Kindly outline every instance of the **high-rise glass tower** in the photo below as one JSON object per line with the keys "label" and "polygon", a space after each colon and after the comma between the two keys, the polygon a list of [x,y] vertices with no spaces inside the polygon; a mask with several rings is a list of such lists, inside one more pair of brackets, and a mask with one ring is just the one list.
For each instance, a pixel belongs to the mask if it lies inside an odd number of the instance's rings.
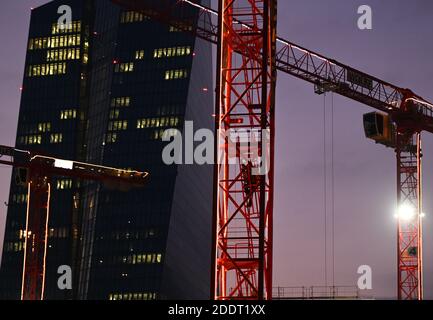
{"label": "high-rise glass tower", "polygon": [[[45,293],[46,299],[86,299],[141,300],[175,298],[186,299],[205,299],[209,297],[212,197],[212,167],[208,165],[165,165],[162,159],[162,150],[168,144],[161,139],[164,131],[170,129],[184,130],[184,121],[193,121],[195,128],[213,129],[212,61],[210,44],[167,25],[152,21],[144,14],[123,9],[106,0],[56,0],[32,10],[18,127],[16,147],[62,158],[116,167],[137,169],[150,172],[150,181],[146,188],[120,192],[92,181],[82,181],[56,176],[52,181]],[[0,277],[0,298],[20,299],[27,192],[12,179]],[[73,269],[72,290],[61,290],[58,286],[58,268],[64,264]],[[72,9],[72,25],[66,29],[58,27],[59,7],[65,5]]]}

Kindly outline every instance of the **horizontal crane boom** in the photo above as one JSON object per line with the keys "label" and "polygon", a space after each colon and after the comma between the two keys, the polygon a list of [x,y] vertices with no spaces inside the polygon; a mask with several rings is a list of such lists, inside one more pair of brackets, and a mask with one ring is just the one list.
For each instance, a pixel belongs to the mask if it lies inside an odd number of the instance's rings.
{"label": "horizontal crane boom", "polygon": [[[108,184],[117,183],[124,183],[132,187],[139,187],[146,184],[149,177],[149,173],[108,167],[99,165],[67,160],[35,154],[29,151],[22,150],[11,147],[0,145],[0,160],[0,164],[11,165],[11,166],[25,168],[38,171],[47,176],[62,176],[103,182]],[[1,159],[4,156],[9,157],[9,161]]]}
{"label": "horizontal crane boom", "polygon": [[[418,131],[427,131],[433,133],[433,104],[415,94],[410,90],[399,87],[310,50],[277,36],[276,65],[277,69],[281,71],[314,84],[319,94],[327,91],[331,91],[391,115],[393,120],[400,123],[400,126],[414,128]],[[218,44],[218,11],[202,5],[192,0],[183,0],[172,2],[165,0],[113,0],[111,1],[126,8],[142,12],[154,20],[162,22],[184,31],[193,33],[197,36],[214,44]],[[248,23],[233,19],[239,24],[239,28],[246,30],[252,29]],[[260,61],[261,56],[255,58]]]}
{"label": "horizontal crane boom", "polygon": [[142,187],[147,183],[150,173],[120,169],[80,162],[60,159],[37,154],[33,152],[0,145],[0,163],[17,168],[17,181],[20,185],[27,186],[28,192],[23,266],[21,300],[44,300],[47,248],[50,211],[51,182],[53,176],[61,176],[102,182],[106,187],[122,190],[128,190],[134,187]]}

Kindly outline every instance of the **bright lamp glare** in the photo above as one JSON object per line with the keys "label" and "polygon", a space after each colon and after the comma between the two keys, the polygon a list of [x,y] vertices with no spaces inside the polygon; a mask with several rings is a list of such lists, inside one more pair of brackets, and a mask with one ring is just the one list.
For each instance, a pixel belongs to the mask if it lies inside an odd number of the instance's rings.
{"label": "bright lamp glare", "polygon": [[54,167],[61,168],[71,170],[73,169],[73,166],[74,162],[72,161],[57,159],[55,159]]}
{"label": "bright lamp glare", "polygon": [[408,221],[412,220],[415,216],[416,215],[416,211],[414,207],[408,204],[402,204],[398,209],[396,217],[404,221]]}

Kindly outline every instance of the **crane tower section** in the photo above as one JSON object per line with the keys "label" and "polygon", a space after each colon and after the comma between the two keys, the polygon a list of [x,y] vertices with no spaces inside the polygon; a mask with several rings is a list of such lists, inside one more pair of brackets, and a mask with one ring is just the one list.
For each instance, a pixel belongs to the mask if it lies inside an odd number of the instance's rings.
{"label": "crane tower section", "polygon": [[213,297],[218,300],[245,299],[270,299],[272,290],[272,232],[274,140],[275,130],[274,116],[276,72],[275,62],[276,52],[276,0],[221,0],[219,4],[219,24],[217,68],[216,115],[216,157],[214,195],[214,217],[212,285]]}

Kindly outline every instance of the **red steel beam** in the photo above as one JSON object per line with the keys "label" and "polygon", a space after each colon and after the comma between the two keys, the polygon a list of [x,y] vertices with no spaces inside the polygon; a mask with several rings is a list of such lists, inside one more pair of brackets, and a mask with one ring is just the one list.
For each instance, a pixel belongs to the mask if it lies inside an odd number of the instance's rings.
{"label": "red steel beam", "polygon": [[[27,177],[21,177],[27,180],[28,193],[24,253],[21,295],[21,300],[44,300],[46,260],[47,255],[50,196],[51,189],[50,181],[53,176],[62,176],[102,182],[109,187],[124,191],[134,187],[140,187],[146,184],[149,178],[149,173],[120,169],[80,162],[63,160],[47,156],[38,155],[28,151],[0,145],[0,164],[10,165],[15,167],[28,169]],[[6,157],[10,160],[3,160],[2,157]]]}
{"label": "red steel beam", "polygon": [[[221,0],[219,4],[219,34],[217,64],[216,131],[216,163],[214,175],[213,263],[212,270],[211,295],[215,300],[248,299],[272,299],[272,236],[274,136],[275,132],[274,118],[276,73],[275,62],[276,20],[277,0]],[[243,21],[252,27],[247,28],[235,21]]]}
{"label": "red steel beam", "polygon": [[[276,68],[282,71],[309,82],[319,87],[323,87],[349,98],[360,102],[389,114],[400,129],[405,128],[399,132],[397,149],[398,203],[402,205],[407,202],[414,206],[417,215],[415,222],[403,224],[399,217],[398,234],[398,295],[400,299],[422,299],[422,235],[421,206],[421,170],[420,131],[433,132],[433,104],[407,89],[401,88],[384,81],[283,39],[277,38]],[[254,55],[254,50],[245,50],[240,46],[231,46],[221,47],[221,42],[225,38],[217,30],[224,22],[241,29],[255,31],[255,19],[228,14],[221,5],[218,12],[204,6],[193,0],[181,0],[174,3],[179,7],[173,10],[173,2],[168,10],[151,10],[150,1],[124,0],[111,0],[119,4],[142,11],[152,18],[175,26],[184,31],[194,32],[197,36],[214,43],[218,43],[220,57],[225,49],[231,56],[234,52],[244,55],[244,59],[255,59],[258,64],[263,58],[261,51]],[[172,14],[185,9],[185,5],[194,6],[199,12],[191,19],[180,19]],[[216,283],[213,292],[221,292],[227,289],[220,283]],[[223,188],[218,183],[217,188],[226,190],[232,186],[232,180],[227,180]],[[220,96],[221,101],[230,97],[232,88],[228,88],[225,96]],[[221,220],[228,219],[227,213],[218,213]],[[228,208],[228,199],[217,205]],[[417,146],[417,154],[407,146]],[[224,63],[229,66],[226,60],[218,61],[221,67]],[[243,100],[244,95],[238,95],[238,100]],[[229,175],[230,171],[226,169],[225,175]],[[235,39],[236,32],[230,35]],[[215,191],[215,199],[219,194]],[[225,278],[221,282],[227,282]],[[249,1],[251,5],[255,2]]]}
{"label": "red steel beam", "polygon": [[28,184],[28,201],[27,205],[25,237],[23,269],[21,295],[21,300],[44,300],[45,278],[45,274],[47,251],[50,195],[50,185],[49,180],[46,176],[42,176],[34,172],[30,177],[30,181]]}
{"label": "red steel beam", "polygon": [[397,216],[398,222],[397,234],[398,274],[398,300],[423,300],[422,273],[422,184],[421,178],[422,174],[421,157],[422,159],[421,142],[421,134],[411,131],[401,130],[397,132],[397,146],[396,150],[397,160],[397,180],[398,212]]}
{"label": "red steel beam", "polygon": [[[316,85],[325,85],[333,91],[341,95],[397,117],[406,117],[410,119],[413,127],[420,131],[424,130],[433,133],[433,104],[412,92],[411,90],[399,87],[342,63],[296,44],[283,38],[278,37],[276,43],[276,65],[278,70]],[[218,11],[200,4],[199,0],[180,0],[176,1],[162,0],[111,0],[112,2],[127,8],[140,11],[153,19],[193,34],[217,45],[218,39]],[[250,29],[253,27],[250,22],[233,16],[234,23]],[[411,102],[411,109],[405,109],[406,102]],[[259,60],[263,58],[259,54],[255,59]],[[236,53],[243,54],[242,50]]]}

